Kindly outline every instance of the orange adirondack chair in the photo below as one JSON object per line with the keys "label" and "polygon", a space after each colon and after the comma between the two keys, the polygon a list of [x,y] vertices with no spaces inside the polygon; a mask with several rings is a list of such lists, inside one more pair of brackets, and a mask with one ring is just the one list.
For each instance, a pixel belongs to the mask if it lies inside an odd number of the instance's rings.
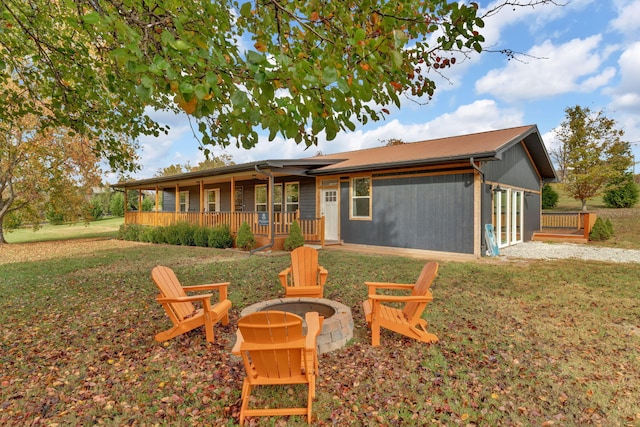
{"label": "orange adirondack chair", "polygon": [[[243,383],[240,421],[242,425],[247,416],[265,416],[306,415],[311,424],[312,402],[315,396],[316,379],[318,368],[316,342],[322,326],[322,318],[316,311],[305,314],[307,334],[303,336],[303,322],[301,317],[294,314],[280,311],[263,311],[253,313],[240,319],[238,325],[237,340],[232,352],[237,355],[241,355],[246,369],[246,377]],[[248,408],[252,389],[260,385],[282,385],[285,384],[308,384],[307,407],[271,408]]]}
{"label": "orange adirondack chair", "polygon": [[[427,331],[427,322],[421,316],[428,303],[432,301],[433,297],[429,289],[437,274],[438,266],[437,262],[429,262],[423,268],[415,284],[406,284],[371,282],[364,282],[368,287],[368,299],[362,303],[367,324],[371,327],[372,339],[372,346],[380,346],[380,327],[385,328],[423,342],[434,343],[438,341],[438,337]],[[389,295],[376,294],[377,289],[411,290],[411,296]],[[404,303],[403,309],[390,307],[381,302]]]}
{"label": "orange adirondack chair", "polygon": [[[220,321],[226,326],[229,322],[228,311],[231,306],[231,301],[227,299],[227,290],[229,283],[223,283],[200,285],[183,287],[172,270],[164,266],[156,266],[152,271],[152,278],[161,292],[156,299],[162,306],[173,323],[173,327],[163,332],[158,333],[155,337],[156,341],[162,342],[201,326],[205,327],[206,340],[214,343],[214,325]],[[188,296],[185,291],[208,291],[217,289],[220,297],[215,305],[211,305],[212,294],[203,294]],[[203,307],[196,309],[192,302],[199,302]]]}
{"label": "orange adirondack chair", "polygon": [[326,282],[328,274],[327,270],[318,264],[318,251],[314,248],[302,246],[295,249],[291,252],[291,265],[286,269],[279,273],[281,284],[285,289],[285,297],[308,297],[323,298],[323,287]]}

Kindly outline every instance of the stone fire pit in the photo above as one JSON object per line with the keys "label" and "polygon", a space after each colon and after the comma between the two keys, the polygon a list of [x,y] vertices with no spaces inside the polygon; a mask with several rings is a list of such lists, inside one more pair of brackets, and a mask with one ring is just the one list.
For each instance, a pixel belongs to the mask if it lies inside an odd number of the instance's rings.
{"label": "stone fire pit", "polygon": [[258,311],[263,311],[272,310],[289,312],[298,315],[304,319],[305,313],[309,312],[316,311],[324,318],[322,329],[317,340],[319,354],[326,353],[343,347],[353,336],[353,331],[354,325],[350,308],[338,302],[321,298],[280,298],[257,303],[247,307],[241,311],[241,317],[245,316]]}

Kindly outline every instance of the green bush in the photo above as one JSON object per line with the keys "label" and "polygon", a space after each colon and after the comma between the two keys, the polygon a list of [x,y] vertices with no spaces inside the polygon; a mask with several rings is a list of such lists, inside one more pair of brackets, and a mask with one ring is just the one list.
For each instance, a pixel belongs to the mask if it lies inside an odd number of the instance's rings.
{"label": "green bush", "polygon": [[55,225],[59,225],[63,224],[65,220],[64,213],[57,210],[53,207],[49,207],[45,213],[45,217],[50,224]]}
{"label": "green bush", "polygon": [[112,197],[109,206],[110,215],[114,216],[123,217],[124,215],[124,195],[120,192],[116,192]]}
{"label": "green bush", "polygon": [[640,198],[640,192],[632,177],[627,179],[620,186],[606,190],[603,196],[603,200],[606,206],[610,208],[630,208],[636,205]]}
{"label": "green bush", "polygon": [[206,227],[199,226],[194,229],[194,242],[196,246],[202,247],[206,247],[210,244],[208,244],[209,236],[209,229]]}
{"label": "green bush", "polygon": [[238,231],[236,239],[236,247],[245,250],[250,250],[256,246],[256,240],[254,236],[248,223],[244,221]]}
{"label": "green bush", "polygon": [[195,231],[195,227],[190,224],[185,222],[180,223],[176,224],[171,227],[176,234],[178,240],[178,244],[185,246],[194,246],[195,244],[194,235]]}
{"label": "green bush", "polygon": [[151,227],[150,230],[149,234],[150,242],[153,243],[158,244],[162,244],[167,243],[166,234],[166,227]]}
{"label": "green bush", "polygon": [[89,213],[92,220],[94,221],[98,220],[104,216],[104,212],[103,207],[101,201],[97,198],[93,197],[95,198],[92,198],[89,204]]}
{"label": "green bush", "polygon": [[299,247],[303,246],[305,242],[303,234],[298,221],[293,221],[293,223],[291,224],[288,237],[284,240],[284,249],[287,251],[291,251]]}
{"label": "green bush", "polygon": [[610,219],[608,218],[605,222],[605,224],[610,236],[613,236],[614,234],[613,224],[612,223]]}
{"label": "green bush", "polygon": [[[233,247],[233,237],[228,226],[224,225],[209,229],[208,238],[208,247],[223,249]],[[251,238],[254,236],[251,233]],[[253,245],[251,246],[255,245],[255,239]],[[251,232],[249,228],[249,234]]]}
{"label": "green bush", "polygon": [[117,238],[121,240],[137,241],[141,241],[141,238],[144,232],[145,227],[137,224],[122,224],[119,229],[118,233]]}
{"label": "green bush", "polygon": [[611,236],[608,228],[604,221],[599,217],[598,217],[595,222],[588,238],[593,241],[601,241],[608,240]]}
{"label": "green bush", "polygon": [[556,207],[559,199],[559,194],[548,184],[544,184],[542,191],[542,209],[552,209]]}

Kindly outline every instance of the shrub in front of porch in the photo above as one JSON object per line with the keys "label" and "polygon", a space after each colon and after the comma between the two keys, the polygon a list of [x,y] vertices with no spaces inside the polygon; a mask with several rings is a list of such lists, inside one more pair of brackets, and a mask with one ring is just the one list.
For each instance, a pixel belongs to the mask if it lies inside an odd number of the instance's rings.
{"label": "shrub in front of porch", "polygon": [[593,241],[601,241],[608,240],[612,235],[612,226],[611,230],[602,219],[598,217],[595,222],[591,231],[589,235],[589,239]]}
{"label": "shrub in front of porch", "polygon": [[297,220],[291,224],[288,237],[284,240],[284,249],[287,251],[291,251],[297,248],[297,247],[304,246],[305,243],[303,234],[299,224]]}
{"label": "shrub in front of porch", "polygon": [[216,227],[208,229],[207,244],[209,247],[222,249],[229,248],[233,247],[234,240],[228,225],[221,225]]}
{"label": "shrub in front of porch", "polygon": [[256,240],[254,235],[247,221],[243,222],[238,231],[236,238],[236,247],[245,250],[250,250],[254,248],[256,244]]}

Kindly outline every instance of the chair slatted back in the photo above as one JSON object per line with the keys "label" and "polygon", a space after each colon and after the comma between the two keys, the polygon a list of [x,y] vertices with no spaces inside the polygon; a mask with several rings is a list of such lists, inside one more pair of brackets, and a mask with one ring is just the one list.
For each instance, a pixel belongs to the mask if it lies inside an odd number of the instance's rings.
{"label": "chair slatted back", "polygon": [[[166,298],[183,297],[187,295],[175,274],[170,268],[163,266],[156,266],[152,271],[152,279],[156,284],[160,291],[160,296]],[[163,305],[166,307],[168,306],[179,321],[181,321],[186,318],[192,316],[195,311],[194,305],[190,302],[181,302]]]}
{"label": "chair slatted back", "polygon": [[[438,267],[438,263],[432,261],[425,264],[418,278],[412,291],[412,296],[422,296],[426,295],[437,275]],[[415,315],[420,316],[426,307],[427,303],[413,302],[407,302],[402,311],[405,317],[410,320],[414,318]]]}
{"label": "chair slatted back", "polygon": [[268,378],[287,378],[300,375],[302,371],[302,350],[304,346],[303,325],[303,319],[295,314],[279,311],[263,311],[253,313],[240,319],[238,325],[240,331],[247,348],[253,365],[258,376]]}
{"label": "chair slatted back", "polygon": [[292,251],[291,255],[293,280],[294,286],[314,286],[318,285],[318,252],[316,249],[309,247],[301,246]]}

